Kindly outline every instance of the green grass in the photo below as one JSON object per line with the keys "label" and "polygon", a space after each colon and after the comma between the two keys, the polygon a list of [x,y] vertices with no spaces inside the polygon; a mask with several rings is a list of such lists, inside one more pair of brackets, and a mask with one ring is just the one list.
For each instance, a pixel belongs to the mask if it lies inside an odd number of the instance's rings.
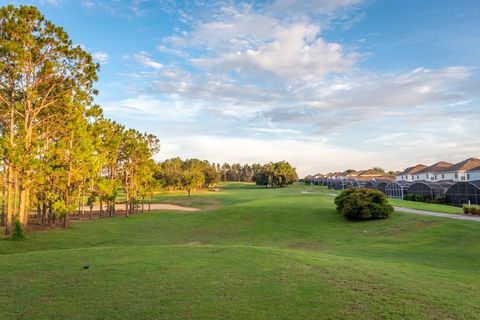
{"label": "green grass", "polygon": [[426,211],[430,211],[444,213],[459,214],[463,213],[463,209],[460,207],[438,204],[420,202],[410,201],[399,199],[389,199],[389,201],[393,206],[397,206],[402,207]]}
{"label": "green grass", "polygon": [[[198,206],[206,210],[191,213],[157,212],[101,220],[73,222],[71,229],[29,234],[27,240],[19,242],[0,240],[0,319],[326,319],[476,319],[480,313],[480,254],[480,223],[397,213],[387,220],[361,223],[347,222],[334,210],[333,197],[325,194],[326,190],[298,185],[283,189],[264,189],[245,184],[229,184],[219,192],[194,193],[191,198],[182,193],[161,193],[156,195],[156,201]],[[83,270],[83,264],[92,264],[91,269]]]}

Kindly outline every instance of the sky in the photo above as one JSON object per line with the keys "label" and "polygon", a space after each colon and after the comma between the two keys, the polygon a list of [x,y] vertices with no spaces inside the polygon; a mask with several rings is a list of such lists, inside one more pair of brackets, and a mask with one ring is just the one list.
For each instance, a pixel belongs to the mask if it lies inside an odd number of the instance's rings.
{"label": "sky", "polygon": [[132,128],[156,134],[162,142],[158,160],[174,157],[207,159],[212,162],[248,163],[287,160],[295,166],[300,176],[349,168],[362,169],[377,166],[390,170],[399,170],[417,163],[431,164],[441,160],[456,162],[471,156],[480,156],[480,2],[476,0],[272,0],[268,1],[74,0],[0,1],[0,4],[35,4],[50,21],[65,28],[73,41],[89,51],[100,65],[97,102],[103,107],[105,116]]}

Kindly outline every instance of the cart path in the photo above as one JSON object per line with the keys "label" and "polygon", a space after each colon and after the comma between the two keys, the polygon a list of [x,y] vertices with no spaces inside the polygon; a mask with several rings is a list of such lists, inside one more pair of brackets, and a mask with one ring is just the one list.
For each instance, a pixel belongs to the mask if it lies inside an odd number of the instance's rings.
{"label": "cart path", "polygon": [[480,222],[480,216],[471,216],[459,214],[453,214],[443,213],[428,211],[419,210],[407,208],[394,206],[395,211],[414,214],[421,215],[433,216],[438,217],[449,218],[453,219],[464,220],[475,221]]}

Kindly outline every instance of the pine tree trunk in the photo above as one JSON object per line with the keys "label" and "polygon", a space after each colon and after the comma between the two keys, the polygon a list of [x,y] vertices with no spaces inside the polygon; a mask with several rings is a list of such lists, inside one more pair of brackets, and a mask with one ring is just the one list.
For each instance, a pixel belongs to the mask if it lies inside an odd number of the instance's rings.
{"label": "pine tree trunk", "polygon": [[41,222],[42,211],[41,210],[41,204],[39,201],[37,204],[37,224],[40,224]]}
{"label": "pine tree trunk", "polygon": [[45,225],[47,221],[47,206],[45,202],[43,202],[42,205],[42,225]]}
{"label": "pine tree trunk", "polygon": [[81,209],[82,207],[81,213],[82,218],[85,214],[85,204],[84,197],[82,194],[81,199]]}
{"label": "pine tree trunk", "polygon": [[99,216],[100,220],[102,218],[103,210],[103,203],[101,199],[100,201],[100,207]]}
{"label": "pine tree trunk", "polygon": [[90,206],[89,211],[89,219],[92,220],[93,218],[93,202]]}
{"label": "pine tree trunk", "polygon": [[24,230],[27,226],[28,220],[28,213],[26,201],[27,201],[27,190],[25,186],[21,185],[20,188],[20,198],[18,218]]}
{"label": "pine tree trunk", "polygon": [[6,173],[4,170],[2,177],[2,191],[1,198],[2,202],[1,207],[1,219],[0,226],[4,227],[6,222],[6,214],[5,210],[6,192],[7,184]]}
{"label": "pine tree trunk", "polygon": [[63,227],[66,228],[68,227],[69,219],[69,213],[67,212],[64,217],[63,223]]}

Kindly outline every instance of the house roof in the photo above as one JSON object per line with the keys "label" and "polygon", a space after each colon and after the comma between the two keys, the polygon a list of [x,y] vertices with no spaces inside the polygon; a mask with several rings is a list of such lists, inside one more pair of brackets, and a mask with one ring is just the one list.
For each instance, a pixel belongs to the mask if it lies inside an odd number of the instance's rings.
{"label": "house roof", "polygon": [[403,175],[414,174],[418,173],[424,169],[428,167],[427,166],[422,164],[417,164],[417,165],[410,167],[407,168],[402,172],[396,175]]}
{"label": "house roof", "polygon": [[359,173],[357,176],[359,177],[372,176],[379,176],[386,175],[384,174],[386,173],[382,172],[372,169],[368,169],[360,172]]}
{"label": "house roof", "polygon": [[440,172],[448,170],[449,168],[453,166],[453,164],[448,162],[442,161],[441,161],[423,169],[416,173],[423,173],[436,172]]}
{"label": "house roof", "polygon": [[474,158],[469,158],[467,159],[462,161],[452,166],[445,170],[446,171],[451,171],[466,170],[470,170],[472,169],[480,166],[480,159]]}
{"label": "house roof", "polygon": [[467,171],[480,171],[480,166],[473,168]]}

